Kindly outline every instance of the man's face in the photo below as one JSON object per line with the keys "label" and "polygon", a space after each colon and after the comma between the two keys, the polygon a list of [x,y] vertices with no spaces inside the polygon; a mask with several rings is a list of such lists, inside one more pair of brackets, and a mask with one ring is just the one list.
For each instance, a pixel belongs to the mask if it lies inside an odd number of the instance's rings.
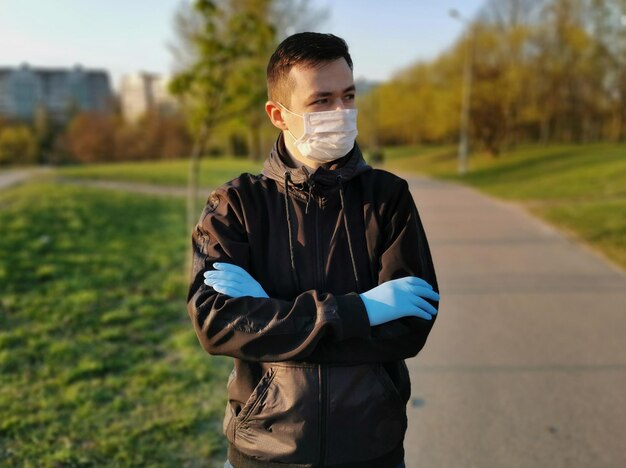
{"label": "man's face", "polygon": [[[336,60],[324,63],[320,66],[314,67],[306,67],[294,66],[289,72],[289,83],[291,87],[291,94],[289,103],[282,103],[291,111],[301,115],[307,112],[316,112],[355,108],[355,88],[352,71],[343,57]],[[304,132],[304,124],[302,118],[284,111],[282,115],[288,128],[295,137],[299,138]]]}
{"label": "man's face", "polygon": [[[289,101],[281,103],[294,113],[302,115],[308,112],[316,112],[355,108],[355,88],[352,71],[344,58],[326,62],[316,67],[308,67],[294,66],[290,71],[288,78],[288,87],[290,94]],[[289,130],[295,138],[300,138],[304,132],[304,123],[303,118],[286,111],[274,101],[267,101],[265,108],[267,113],[274,126],[284,131]],[[292,137],[285,135],[285,143],[289,152],[299,164],[304,164],[314,169],[323,164],[303,156],[295,146]]]}

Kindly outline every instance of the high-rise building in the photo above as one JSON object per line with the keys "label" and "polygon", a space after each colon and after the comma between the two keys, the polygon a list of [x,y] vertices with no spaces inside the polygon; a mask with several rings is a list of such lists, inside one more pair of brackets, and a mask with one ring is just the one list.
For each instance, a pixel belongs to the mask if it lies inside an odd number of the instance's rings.
{"label": "high-rise building", "polygon": [[51,68],[31,67],[26,63],[17,68],[5,67],[0,67],[0,114],[11,118],[23,120],[31,120],[40,106],[47,110],[52,120],[59,122],[66,122],[75,111],[91,111],[107,113],[113,111],[113,100],[108,73],[103,70],[89,70],[77,65],[73,68]]}
{"label": "high-rise building", "polygon": [[136,122],[139,118],[147,113],[152,112],[164,114],[173,112],[177,106],[176,100],[170,95],[167,89],[168,81],[166,77],[157,74],[142,71],[130,74],[123,75],[120,81],[119,94],[122,115],[127,122]]}

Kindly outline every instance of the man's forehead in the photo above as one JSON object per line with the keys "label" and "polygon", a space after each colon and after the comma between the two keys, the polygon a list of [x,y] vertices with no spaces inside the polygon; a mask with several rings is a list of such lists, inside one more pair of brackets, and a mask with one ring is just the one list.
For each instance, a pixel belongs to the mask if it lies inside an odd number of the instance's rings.
{"label": "man's forehead", "polygon": [[292,87],[293,93],[299,95],[304,94],[308,95],[317,92],[340,92],[354,84],[352,71],[345,60],[341,58],[334,61],[325,62],[321,64],[313,65],[296,65],[290,69],[288,78]]}

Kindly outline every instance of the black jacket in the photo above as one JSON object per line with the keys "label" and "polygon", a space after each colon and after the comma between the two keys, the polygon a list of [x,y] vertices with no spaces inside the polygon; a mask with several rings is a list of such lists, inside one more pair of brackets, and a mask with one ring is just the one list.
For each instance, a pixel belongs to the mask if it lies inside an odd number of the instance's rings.
{"label": "black jacket", "polygon": [[[407,276],[421,277],[439,291],[426,236],[406,181],[387,171],[367,166],[357,144],[349,154],[311,173],[306,166],[289,167],[282,132],[259,175],[244,173],[213,191],[192,234],[193,262],[187,309],[200,342],[208,354],[233,356],[235,364],[227,383],[228,402],[222,429],[229,442],[228,458],[235,467],[395,467],[404,457],[403,440],[407,426],[406,407],[412,389],[404,359],[413,357],[422,349],[434,322],[414,317],[405,317],[372,327],[359,294],[389,280]],[[203,271],[213,269],[212,262],[227,262],[241,266],[259,282],[270,298],[229,297],[204,284]]]}

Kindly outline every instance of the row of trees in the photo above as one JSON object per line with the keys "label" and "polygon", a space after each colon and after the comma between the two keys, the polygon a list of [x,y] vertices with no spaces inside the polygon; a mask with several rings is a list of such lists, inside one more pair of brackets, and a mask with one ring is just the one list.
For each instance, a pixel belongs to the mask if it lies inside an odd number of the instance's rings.
{"label": "row of trees", "polygon": [[[470,138],[475,149],[486,149],[496,156],[503,149],[525,142],[583,142],[601,140],[626,140],[626,0],[486,0],[478,15],[468,24],[464,33],[456,43],[433,60],[414,64],[399,72],[391,80],[358,97],[360,140],[361,146],[455,142],[459,133],[464,63],[469,51],[472,59],[472,84],[470,106]],[[262,111],[265,98],[265,67],[270,54],[285,35],[301,30],[316,30],[325,19],[326,11],[311,10],[307,3],[276,0],[196,0],[193,5],[183,4],[176,17],[177,47],[171,47],[182,65],[171,90],[183,100],[195,140],[194,156],[204,153],[208,142],[218,139],[224,127],[246,136],[252,159],[263,157],[268,143],[264,135],[276,136]]]}
{"label": "row of trees", "polygon": [[85,113],[77,116],[70,124],[61,142],[74,160],[87,163],[91,162],[156,159],[170,159],[183,157],[188,154],[191,144],[191,138],[183,120],[180,116],[151,114],[144,115],[140,120],[132,125],[124,123],[119,117]]}
{"label": "row of trees", "polygon": [[78,112],[67,122],[51,121],[41,108],[31,121],[10,121],[6,119],[0,119],[0,165],[44,163],[48,164],[83,163],[153,159],[167,159],[185,157],[190,151],[192,138],[182,115],[160,115],[156,113],[146,114],[139,121],[132,124],[126,123],[119,113],[106,114],[91,112]]}
{"label": "row of trees", "polygon": [[[434,60],[410,65],[389,81],[358,97],[360,141],[362,146],[455,142],[459,129],[465,55],[471,51],[473,81],[470,112],[470,141],[496,155],[504,148],[523,142],[581,142],[599,140],[626,140],[626,0],[488,0],[457,43]],[[181,3],[174,20],[176,42],[170,45],[178,66],[170,90],[181,102],[182,116],[148,116],[136,126],[125,125],[119,116],[76,115],[66,127],[50,125],[44,115],[36,115],[31,125],[0,122],[0,165],[19,157],[23,161],[53,162],[74,161],[84,162],[192,156],[191,180],[197,172],[199,156],[217,147],[223,152],[248,152],[253,159],[262,158],[275,135],[264,114],[263,105],[266,98],[265,69],[270,54],[285,36],[301,30],[318,30],[328,11],[311,9],[307,0],[199,0]]]}
{"label": "row of trees", "polygon": [[599,140],[626,140],[626,0],[489,0],[455,45],[432,61],[417,63],[407,68],[363,98],[359,105],[361,110],[360,132],[365,142],[372,145],[407,144],[454,141],[458,136],[465,54],[470,51],[472,58],[472,79],[470,115],[470,136],[474,143],[496,155],[504,148],[523,142],[583,142]]}

